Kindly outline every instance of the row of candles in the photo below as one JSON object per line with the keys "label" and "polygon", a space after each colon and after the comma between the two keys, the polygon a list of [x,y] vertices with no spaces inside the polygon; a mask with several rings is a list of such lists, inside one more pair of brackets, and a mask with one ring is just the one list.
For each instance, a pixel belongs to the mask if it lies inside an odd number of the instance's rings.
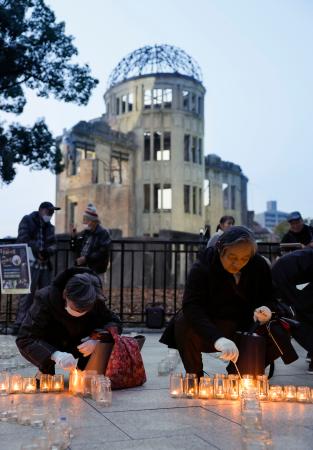
{"label": "row of candles", "polygon": [[[74,395],[80,395],[92,397],[96,401],[103,406],[110,406],[112,402],[112,398],[111,383],[109,378],[98,374],[93,370],[80,371],[76,369],[71,371],[69,379],[69,392]],[[2,372],[0,375],[0,396],[4,396],[9,394],[26,393],[37,393],[37,379],[34,377],[23,377],[18,374],[10,375],[6,372]],[[41,393],[50,392],[60,392],[64,391],[64,376],[60,374],[51,376],[53,375],[42,374],[40,377],[39,386],[39,390]]]}
{"label": "row of candles", "polygon": [[[37,389],[37,381],[35,377],[22,377],[21,375],[17,374],[10,375],[6,372],[2,372],[0,375],[0,395],[7,395],[11,393],[36,393]],[[60,392],[64,390],[64,376],[60,374],[56,375],[48,375],[42,374],[40,377],[39,388],[40,392]]]}
{"label": "row of candles", "polygon": [[213,378],[208,377],[200,377],[199,383],[196,374],[187,373],[184,378],[182,373],[172,373],[170,377],[170,396],[176,398],[193,398],[208,399],[212,398],[237,400],[240,399],[243,391],[249,389],[256,389],[257,395],[259,400],[298,402],[309,403],[313,403],[313,389],[307,386],[297,386],[289,385],[285,386],[273,385],[269,386],[267,375],[259,375],[256,378],[248,374],[241,377],[238,375],[215,374]]}

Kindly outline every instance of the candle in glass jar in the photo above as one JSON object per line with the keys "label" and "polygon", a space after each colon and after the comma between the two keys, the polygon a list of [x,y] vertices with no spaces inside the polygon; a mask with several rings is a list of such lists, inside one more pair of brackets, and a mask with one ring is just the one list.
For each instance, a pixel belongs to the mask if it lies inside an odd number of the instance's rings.
{"label": "candle in glass jar", "polygon": [[241,380],[241,391],[244,390],[250,390],[255,388],[255,383],[254,376],[250,374],[243,374]]}
{"label": "candle in glass jar", "polygon": [[23,388],[23,380],[22,376],[18,374],[15,374],[11,376],[10,381],[10,392],[13,393],[17,393],[22,392]]}
{"label": "candle in glass jar", "polygon": [[268,376],[266,375],[258,375],[257,378],[257,395],[260,401],[261,400],[266,400],[268,397],[268,386],[269,388],[268,380]]}
{"label": "candle in glass jar", "polygon": [[187,373],[184,380],[184,392],[188,399],[189,398],[193,398],[197,396],[198,390],[198,381],[197,376],[196,374],[188,373]]}
{"label": "candle in glass jar", "polygon": [[212,398],[213,388],[211,382],[211,378],[209,377],[201,377],[199,383],[198,392],[199,398],[206,399]]}
{"label": "candle in glass jar", "polygon": [[170,376],[170,393],[171,397],[182,397],[183,393],[183,378],[181,373],[172,373]]}
{"label": "candle in glass jar", "polygon": [[32,393],[36,392],[36,378],[32,377],[27,377],[23,379],[23,392],[26,393]]}
{"label": "candle in glass jar", "polygon": [[9,377],[8,373],[4,372],[1,372],[0,375],[0,395],[8,395],[9,391]]}
{"label": "candle in glass jar", "polygon": [[40,379],[40,392],[50,392],[51,390],[52,380],[52,376],[48,374],[41,374]]}
{"label": "candle in glass jar", "polygon": [[82,384],[83,376],[82,372],[77,369],[73,369],[70,373],[69,382],[69,392],[74,395],[76,395],[82,392]]}
{"label": "candle in glass jar", "polygon": [[64,390],[64,376],[62,375],[54,375],[52,379],[52,390],[58,392],[60,392]]}
{"label": "candle in glass jar", "polygon": [[297,401],[300,402],[309,402],[310,400],[310,388],[306,386],[298,386],[297,389]]}
{"label": "candle in glass jar", "polygon": [[239,397],[239,375],[232,375],[232,374],[228,376],[228,390],[227,397],[232,400],[237,400]]}
{"label": "candle in glass jar", "polygon": [[291,385],[288,385],[284,386],[284,397],[285,401],[292,402],[292,401],[296,401],[297,397],[296,386]]}
{"label": "candle in glass jar", "polygon": [[224,374],[216,374],[215,373],[213,382],[214,386],[214,397],[220,399],[224,399],[227,393],[227,381]]}
{"label": "candle in glass jar", "polygon": [[281,401],[284,399],[284,395],[282,387],[277,385],[272,385],[274,386],[270,386],[268,396],[271,401]]}

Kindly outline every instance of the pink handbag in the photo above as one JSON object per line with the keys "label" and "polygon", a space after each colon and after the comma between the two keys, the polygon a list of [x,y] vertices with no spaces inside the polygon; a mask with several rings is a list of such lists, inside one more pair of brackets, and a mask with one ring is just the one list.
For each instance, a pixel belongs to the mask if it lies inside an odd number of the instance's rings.
{"label": "pink handbag", "polygon": [[137,340],[131,337],[120,336],[114,328],[108,328],[114,340],[114,344],[106,370],[105,375],[110,378],[112,387],[112,389],[121,389],[139,386],[145,383],[146,379],[146,375],[144,366]]}

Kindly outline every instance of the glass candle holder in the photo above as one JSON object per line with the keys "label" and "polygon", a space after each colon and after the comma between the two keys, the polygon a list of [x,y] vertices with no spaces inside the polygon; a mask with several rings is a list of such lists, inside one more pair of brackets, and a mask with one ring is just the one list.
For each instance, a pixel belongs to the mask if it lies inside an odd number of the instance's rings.
{"label": "glass candle holder", "polygon": [[29,425],[30,423],[30,416],[31,412],[28,404],[26,403],[21,403],[17,405],[17,422],[21,425]]}
{"label": "glass candle holder", "polygon": [[10,393],[19,393],[23,391],[23,378],[22,376],[18,374],[13,374],[15,375],[11,375],[10,380]]}
{"label": "glass candle holder", "polygon": [[112,396],[111,383],[108,377],[104,377],[104,379],[103,380],[99,380],[96,384],[96,401],[99,405],[107,407],[112,405]]}
{"label": "glass candle holder", "polygon": [[269,387],[268,396],[269,400],[274,401],[280,401],[284,400],[284,394],[282,386],[277,385],[273,385]]}
{"label": "glass candle holder", "polygon": [[97,372],[94,370],[86,370],[85,372],[84,370],[83,381],[83,395],[86,396],[90,396],[91,398],[91,387],[92,379],[95,377],[97,377]]}
{"label": "glass candle holder", "polygon": [[287,385],[283,387],[284,393],[284,400],[288,402],[292,402],[297,400],[297,391],[296,386],[291,385]]}
{"label": "glass candle holder", "polygon": [[306,386],[298,386],[297,389],[297,401],[299,402],[303,402],[305,403],[310,402],[310,388]]}
{"label": "glass candle holder", "polygon": [[52,377],[51,384],[52,388],[51,386],[52,391],[56,392],[60,392],[64,390],[64,376],[61,374],[57,374]]}
{"label": "glass candle holder", "polygon": [[268,396],[268,387],[269,389],[268,376],[266,375],[258,375],[256,379],[257,391],[258,396],[259,400],[267,400]]}
{"label": "glass candle holder", "polygon": [[77,395],[83,392],[83,373],[77,369],[73,369],[70,373],[69,380],[69,392],[73,395]]}
{"label": "glass candle holder", "polygon": [[261,408],[253,408],[251,409],[245,409],[243,410],[241,415],[242,421],[242,425],[247,432],[251,430],[257,429],[261,430],[262,428],[262,412]]}
{"label": "glass candle holder", "polygon": [[45,409],[41,408],[33,408],[30,415],[30,424],[32,427],[43,428],[47,414]]}
{"label": "glass candle holder", "polygon": [[170,396],[174,398],[178,398],[183,396],[184,392],[183,379],[182,373],[171,373],[170,378]]}
{"label": "glass candle holder", "polygon": [[256,382],[253,375],[249,374],[243,374],[241,380],[241,384],[240,386],[241,392],[245,390],[246,391],[248,391],[255,388],[256,386]]}
{"label": "glass candle holder", "polygon": [[192,373],[186,373],[184,380],[184,394],[185,394],[187,398],[196,398],[198,393],[198,382],[197,375]]}
{"label": "glass candle holder", "polygon": [[213,381],[214,397],[219,399],[223,399],[226,397],[227,393],[227,387],[228,385],[227,380],[224,374],[215,374],[214,377]]}
{"label": "glass candle holder", "polygon": [[0,372],[0,394],[1,396],[8,395],[9,393],[9,384],[10,378],[8,373],[4,371],[2,372]]}
{"label": "glass candle holder", "polygon": [[158,365],[158,375],[160,376],[164,376],[169,374],[171,369],[170,366],[170,362],[168,359],[164,359],[160,361]]}
{"label": "glass candle holder", "polygon": [[240,382],[239,375],[238,375],[230,374],[232,375],[228,375],[227,381],[228,379],[228,385],[227,398],[232,400],[236,400],[238,399],[240,395],[239,388]]}
{"label": "glass candle holder", "polygon": [[36,391],[36,378],[34,377],[25,377],[23,380],[23,392],[26,393],[35,393]]}
{"label": "glass candle holder", "polygon": [[40,392],[50,392],[52,388],[52,376],[48,374],[41,374],[40,377]]}
{"label": "glass candle holder", "polygon": [[247,430],[243,429],[242,438],[242,445],[241,450],[260,450],[264,449],[268,450],[273,448],[273,444],[271,434],[269,431],[261,429]]}
{"label": "glass candle holder", "polygon": [[209,399],[213,397],[213,388],[212,381],[210,377],[201,377],[199,383],[198,390],[198,394],[199,398],[205,399]]}

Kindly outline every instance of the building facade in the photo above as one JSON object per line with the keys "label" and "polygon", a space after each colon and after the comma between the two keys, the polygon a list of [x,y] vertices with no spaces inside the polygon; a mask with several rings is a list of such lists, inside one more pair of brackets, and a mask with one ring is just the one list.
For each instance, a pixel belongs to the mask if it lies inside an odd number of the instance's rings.
{"label": "building facade", "polygon": [[132,134],[125,135],[112,130],[102,118],[88,122],[80,122],[72,128],[70,132],[65,133],[60,144],[63,155],[65,170],[57,176],[56,193],[56,203],[61,207],[60,214],[56,215],[56,232],[61,233],[69,233],[74,228],[80,230],[84,211],[88,203],[96,205],[101,222],[106,226],[113,229],[120,229],[125,236],[134,235],[135,231],[135,226],[133,218],[134,200],[133,188],[134,184],[133,174],[134,170],[134,155],[136,148]]}
{"label": "building facade", "polygon": [[256,214],[255,217],[256,221],[262,226],[272,231],[273,231],[276,226],[280,223],[287,220],[288,214],[287,212],[284,212],[277,210],[277,201],[268,201],[266,204],[266,211]]}
{"label": "building facade", "polygon": [[[203,148],[204,126],[204,100],[205,90],[202,84],[200,71],[195,62],[182,51],[169,46],[156,46],[141,49],[140,60],[145,58],[150,63],[143,66],[137,75],[136,66],[132,67],[132,54],[127,59],[126,68],[123,61],[111,75],[109,88],[104,96],[107,114],[106,120],[112,129],[123,133],[134,132],[137,146],[134,177],[136,205],[135,216],[135,226],[137,235],[158,236],[160,229],[165,229],[198,233],[203,224],[203,188],[204,166]],[[171,59],[173,65],[163,64]]]}
{"label": "building facade", "polygon": [[[63,135],[61,146],[66,170],[57,177],[57,202],[62,208],[56,219],[56,228],[58,233],[69,232],[72,226],[80,223],[84,209],[89,202],[94,203],[105,226],[122,230],[123,236],[158,236],[161,230],[192,233],[198,234],[206,222],[214,228],[222,215],[230,214],[235,216],[237,223],[246,223],[247,207],[247,178],[243,175],[239,166],[223,161],[215,155],[204,156],[204,105],[205,89],[202,83],[201,71],[197,63],[181,49],[167,45],[156,45],[141,48],[126,56],[111,73],[104,97],[106,112],[101,118],[86,122],[80,122]],[[204,189],[209,200],[204,204]]]}
{"label": "building facade", "polygon": [[223,215],[230,215],[234,217],[237,225],[248,225],[247,196],[247,187],[248,179],[243,173],[240,166],[228,161],[223,161],[218,155],[210,154],[205,157],[204,203],[205,215],[205,222],[210,228],[212,234]]}

